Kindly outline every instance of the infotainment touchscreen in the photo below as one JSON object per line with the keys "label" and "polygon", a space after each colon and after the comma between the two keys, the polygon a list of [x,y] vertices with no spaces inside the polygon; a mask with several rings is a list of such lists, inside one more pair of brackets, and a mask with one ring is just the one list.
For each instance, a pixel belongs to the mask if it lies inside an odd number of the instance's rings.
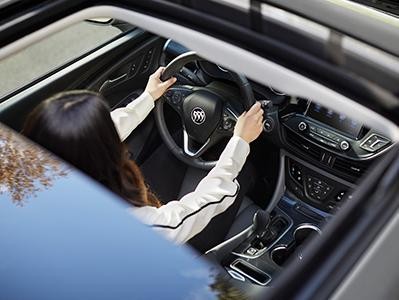
{"label": "infotainment touchscreen", "polygon": [[328,109],[318,104],[312,102],[309,107],[307,111],[307,116],[326,124],[349,135],[354,138],[358,137],[362,128],[362,124],[347,117],[346,115],[337,113],[330,109]]}

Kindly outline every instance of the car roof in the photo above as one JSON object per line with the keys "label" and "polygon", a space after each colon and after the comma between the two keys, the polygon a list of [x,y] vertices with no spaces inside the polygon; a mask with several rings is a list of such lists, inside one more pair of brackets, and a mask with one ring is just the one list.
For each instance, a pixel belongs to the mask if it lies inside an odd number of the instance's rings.
{"label": "car roof", "polygon": [[164,298],[166,294],[171,299],[188,298],[194,291],[202,298],[214,298],[215,291],[208,286],[216,281],[213,275],[213,267],[204,261],[194,258],[194,254],[185,247],[176,247],[156,234],[152,229],[142,224],[132,216],[129,205],[96,183],[37,146],[29,142],[10,129],[0,125],[0,154],[1,160],[0,171],[0,280],[1,284],[0,299],[159,299]]}
{"label": "car roof", "polygon": [[381,11],[387,13],[397,16],[399,16],[399,2],[396,0],[377,0],[379,1],[373,0],[350,0],[358,3],[368,6],[372,7]]}

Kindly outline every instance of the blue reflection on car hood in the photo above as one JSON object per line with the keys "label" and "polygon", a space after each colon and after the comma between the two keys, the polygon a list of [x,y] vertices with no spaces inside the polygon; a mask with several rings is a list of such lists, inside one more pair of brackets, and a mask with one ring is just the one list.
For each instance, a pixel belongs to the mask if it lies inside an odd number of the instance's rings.
{"label": "blue reflection on car hood", "polygon": [[[29,143],[8,129],[0,125],[0,148],[8,147],[7,151],[1,152],[0,205],[0,299],[166,299],[214,298],[219,291],[214,290],[215,279],[211,265],[197,258],[185,247],[176,247],[160,237],[148,227],[140,223],[130,214],[128,204],[118,198],[82,174],[70,168],[41,149]],[[24,153],[29,156],[30,162],[22,157]]]}

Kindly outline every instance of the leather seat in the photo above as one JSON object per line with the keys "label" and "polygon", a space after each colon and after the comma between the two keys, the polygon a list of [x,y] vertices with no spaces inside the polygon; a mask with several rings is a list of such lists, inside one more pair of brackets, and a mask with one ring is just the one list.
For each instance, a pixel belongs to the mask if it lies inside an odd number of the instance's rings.
{"label": "leather seat", "polygon": [[[251,225],[252,223],[253,216],[257,210],[261,209],[258,205],[254,204],[254,203],[249,197],[245,196],[240,207],[235,219],[226,237],[228,239],[233,236],[239,233]],[[207,171],[202,170],[195,168],[189,167],[186,173],[180,189],[178,199],[179,199],[188,193],[194,191],[199,182],[202,178],[206,176]]]}

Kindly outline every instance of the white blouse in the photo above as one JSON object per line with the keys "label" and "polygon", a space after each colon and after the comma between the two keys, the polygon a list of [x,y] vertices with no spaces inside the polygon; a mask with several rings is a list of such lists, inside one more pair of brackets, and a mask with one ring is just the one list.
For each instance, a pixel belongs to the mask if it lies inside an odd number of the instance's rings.
{"label": "white blouse", "polygon": [[[203,230],[213,217],[225,211],[234,201],[239,191],[239,185],[236,179],[245,162],[250,150],[249,144],[239,137],[233,136],[222,153],[216,165],[200,182],[194,191],[186,195],[179,200],[171,201],[164,205],[158,208],[149,206],[133,208],[133,213],[143,222],[151,226],[169,239],[179,244],[187,241]],[[111,112],[111,116],[114,122],[120,137],[123,142],[130,134],[146,117],[150,112],[154,106],[154,101],[149,93],[145,92],[125,107],[117,109]]]}

